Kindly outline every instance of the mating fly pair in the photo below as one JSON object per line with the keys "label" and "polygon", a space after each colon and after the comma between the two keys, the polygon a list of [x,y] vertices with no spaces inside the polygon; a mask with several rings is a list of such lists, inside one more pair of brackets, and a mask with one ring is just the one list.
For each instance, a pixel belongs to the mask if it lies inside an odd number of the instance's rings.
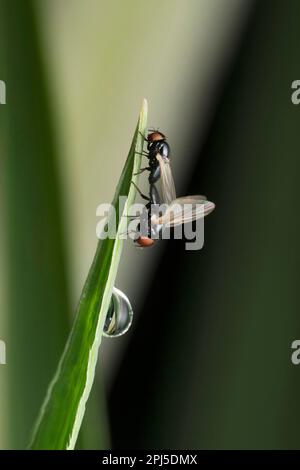
{"label": "mating fly pair", "polygon": [[[147,167],[141,169],[139,172],[149,171],[148,181],[149,183],[149,196],[144,195],[136,186],[136,188],[142,198],[148,201],[146,205],[147,213],[147,218],[146,233],[140,233],[141,224],[139,224],[135,241],[136,245],[142,248],[148,247],[153,245],[158,237],[161,229],[175,227],[204,217],[214,210],[215,206],[214,203],[207,201],[205,196],[189,196],[177,198],[174,182],[170,165],[170,149],[169,145],[166,141],[165,135],[158,131],[151,131],[146,138],[148,152],[143,151],[142,154],[148,158],[149,164]],[[156,183],[161,177],[161,185],[162,201],[156,187]],[[158,211],[152,209],[159,207],[163,202],[164,211]]]}

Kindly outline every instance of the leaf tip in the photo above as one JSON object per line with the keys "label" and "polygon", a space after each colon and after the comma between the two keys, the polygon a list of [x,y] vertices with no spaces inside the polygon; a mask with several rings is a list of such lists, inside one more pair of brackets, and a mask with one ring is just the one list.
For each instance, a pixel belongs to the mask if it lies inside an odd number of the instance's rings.
{"label": "leaf tip", "polygon": [[143,98],[141,109],[140,116],[140,120],[146,119],[147,117],[148,107],[148,103],[146,98]]}
{"label": "leaf tip", "polygon": [[146,98],[143,98],[142,105],[142,110],[143,108],[146,112],[148,108],[148,103]]}

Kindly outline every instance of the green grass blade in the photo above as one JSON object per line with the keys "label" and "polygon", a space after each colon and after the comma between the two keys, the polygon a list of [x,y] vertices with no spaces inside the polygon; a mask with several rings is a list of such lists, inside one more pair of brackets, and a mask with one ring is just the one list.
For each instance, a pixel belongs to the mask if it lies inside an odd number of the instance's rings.
{"label": "green grass blade", "polygon": [[141,152],[143,147],[143,138],[141,134],[145,133],[147,113],[147,102],[144,101],[136,130],[128,156],[114,196],[113,205],[116,209],[118,233],[116,239],[107,239],[99,241],[94,259],[82,292],[74,324],[54,378],[50,385],[35,428],[30,446],[31,449],[73,449],[75,445],[85,411],[85,406],[92,387],[105,318],[109,305],[118,267],[123,242],[119,238],[119,234],[126,230],[127,219],[124,217],[118,220],[119,204],[119,196],[129,196],[122,212],[126,214],[128,207],[134,202],[135,190],[130,181],[137,179],[134,175],[140,168],[140,156],[135,152]]}

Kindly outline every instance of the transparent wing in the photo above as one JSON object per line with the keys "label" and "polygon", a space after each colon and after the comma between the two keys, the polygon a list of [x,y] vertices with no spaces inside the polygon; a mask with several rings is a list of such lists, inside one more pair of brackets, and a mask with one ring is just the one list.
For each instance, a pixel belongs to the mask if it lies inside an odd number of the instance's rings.
{"label": "transparent wing", "polygon": [[164,158],[158,153],[156,156],[160,166],[161,178],[161,182],[162,194],[163,202],[168,205],[172,203],[176,198],[176,193],[175,186],[170,165],[170,162],[168,158]]}
{"label": "transparent wing", "polygon": [[174,227],[178,225],[184,224],[204,217],[214,210],[215,204],[211,202],[206,200],[203,196],[189,196],[181,198],[175,199],[168,207],[166,211],[161,217],[153,216],[151,220],[153,225],[158,225],[166,227]]}

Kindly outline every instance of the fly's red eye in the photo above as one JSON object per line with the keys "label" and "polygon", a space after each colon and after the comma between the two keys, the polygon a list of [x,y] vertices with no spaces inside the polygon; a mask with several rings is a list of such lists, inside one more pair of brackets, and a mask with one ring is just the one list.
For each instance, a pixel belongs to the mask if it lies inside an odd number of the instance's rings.
{"label": "fly's red eye", "polygon": [[151,239],[151,238],[143,236],[141,236],[135,240],[135,244],[140,247],[143,248],[151,246],[154,244],[154,240]]}
{"label": "fly's red eye", "polygon": [[163,140],[165,140],[165,135],[157,131],[156,131],[148,134],[147,139],[149,142],[153,142]]}

